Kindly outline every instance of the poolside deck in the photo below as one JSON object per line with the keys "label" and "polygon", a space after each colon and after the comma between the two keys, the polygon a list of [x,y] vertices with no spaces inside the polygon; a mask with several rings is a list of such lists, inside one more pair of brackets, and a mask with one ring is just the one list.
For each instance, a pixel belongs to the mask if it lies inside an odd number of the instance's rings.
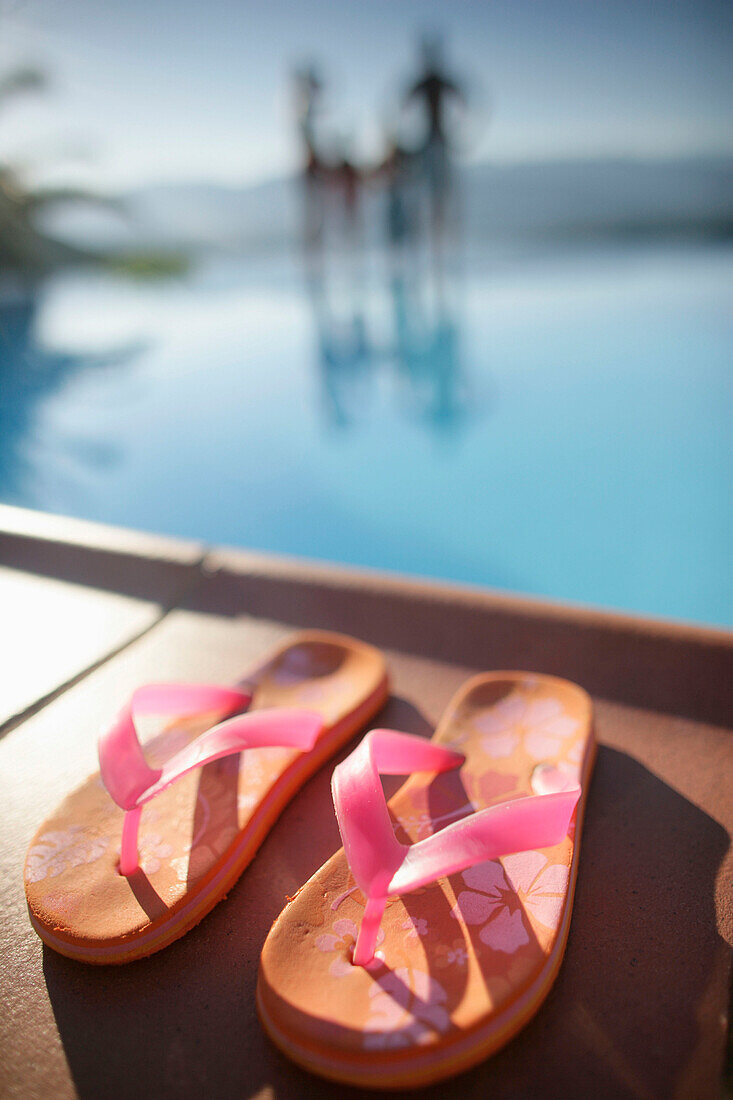
{"label": "poolside deck", "polygon": [[[350,1090],[307,1077],[270,1046],[256,1020],[254,995],[260,946],[283,903],[339,844],[325,768],[293,801],[230,897],[185,938],[150,959],[111,971],[82,966],[43,948],[27,920],[22,880],[25,849],[40,820],[95,766],[95,737],[100,726],[138,683],[155,679],[234,680],[251,659],[294,626],[314,626],[351,632],[386,649],[393,677],[393,696],[379,723],[425,733],[463,678],[479,668],[522,668],[558,674],[582,683],[595,697],[600,749],[588,807],[577,893],[567,954],[556,985],[538,1016],[507,1048],[459,1080],[464,1097],[718,1096],[724,1067],[733,931],[733,634],[559,606],[455,586],[429,584],[144,536],[0,506],[0,609],[3,631],[0,707],[0,772],[3,798],[0,891],[0,1094],[24,1097],[194,1095],[259,1097],[342,1096]],[[450,1097],[458,1085],[449,1081],[425,1094]]]}

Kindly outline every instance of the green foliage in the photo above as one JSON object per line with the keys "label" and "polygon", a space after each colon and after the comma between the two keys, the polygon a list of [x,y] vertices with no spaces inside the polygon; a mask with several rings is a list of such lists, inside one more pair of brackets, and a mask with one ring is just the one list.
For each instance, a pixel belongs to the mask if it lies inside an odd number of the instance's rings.
{"label": "green foliage", "polygon": [[106,269],[142,281],[185,275],[191,267],[190,257],[182,253],[172,253],[150,251],[108,256],[101,260]]}
{"label": "green foliage", "polygon": [[[92,264],[137,279],[151,279],[181,275],[189,269],[189,259],[181,253],[146,252],[122,253],[92,251],[56,240],[38,227],[37,218],[45,209],[61,203],[83,203],[122,209],[124,205],[117,200],[80,189],[34,187],[23,180],[21,170],[0,160],[0,275],[10,273],[25,283],[32,283],[56,270],[73,265]],[[0,115],[7,100],[16,95],[43,89],[46,85],[44,74],[39,70],[27,67],[14,70],[0,77]]]}

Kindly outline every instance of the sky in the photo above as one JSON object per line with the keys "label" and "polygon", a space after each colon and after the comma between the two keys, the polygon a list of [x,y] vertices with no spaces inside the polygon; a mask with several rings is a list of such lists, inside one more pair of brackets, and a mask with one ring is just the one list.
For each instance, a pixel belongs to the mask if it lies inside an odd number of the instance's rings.
{"label": "sky", "polygon": [[292,171],[298,160],[288,74],[303,61],[318,61],[325,83],[323,124],[333,139],[348,139],[355,157],[375,158],[409,80],[416,75],[417,42],[424,31],[441,32],[451,71],[464,82],[470,107],[460,135],[467,159],[507,162],[574,157],[698,155],[733,151],[733,48],[733,4],[721,0],[297,0],[0,0],[0,74],[18,63],[36,63],[49,71],[49,90],[6,103],[0,115],[0,160],[11,159],[41,180],[75,182],[112,190],[159,182],[209,179],[234,184],[260,181]]}

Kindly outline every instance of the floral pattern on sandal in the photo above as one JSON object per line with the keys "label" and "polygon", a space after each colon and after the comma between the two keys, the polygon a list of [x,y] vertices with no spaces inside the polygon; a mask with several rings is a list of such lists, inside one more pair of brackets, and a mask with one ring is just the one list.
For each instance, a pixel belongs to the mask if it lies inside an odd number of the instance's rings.
{"label": "floral pattern on sandal", "polygon": [[[509,758],[522,740],[524,748],[533,759],[538,760],[556,756],[566,739],[578,731],[578,721],[567,714],[558,699],[529,699],[518,692],[498,702],[485,713],[474,719],[473,725],[482,735],[481,746],[486,755],[495,759]],[[467,734],[457,739],[459,743],[469,739]]]}
{"label": "floral pattern on sandal", "polygon": [[29,851],[26,862],[25,877],[28,882],[34,883],[47,878],[53,878],[66,870],[96,861],[104,855],[110,842],[107,837],[90,835],[82,825],[71,825],[66,830],[46,832]]}
{"label": "floral pattern on sandal", "polygon": [[511,954],[531,941],[526,917],[532,918],[548,929],[554,930],[559,923],[568,880],[568,868],[563,864],[550,864],[540,851],[529,851],[506,857],[501,861],[489,861],[470,868],[461,874],[467,889],[460,893],[452,913],[455,919],[472,926],[481,925],[479,939],[495,951]]}
{"label": "floral pattern on sandal", "polygon": [[[323,952],[337,952],[336,956],[329,966],[329,973],[335,977],[344,977],[352,972],[353,966],[350,960],[358,933],[358,928],[355,922],[347,918],[341,918],[333,923],[332,932],[319,935],[316,940],[316,947]],[[377,941],[380,945],[384,939],[384,934],[381,930]]]}
{"label": "floral pattern on sandal", "polygon": [[451,944],[439,944],[436,949],[436,965],[440,968],[447,968],[451,967],[466,968],[468,961],[468,953],[465,943],[462,939],[454,939]]}
{"label": "floral pattern on sandal", "polygon": [[427,935],[429,931],[429,927],[427,919],[420,917],[409,917],[402,923],[401,928],[406,931],[405,940],[416,939]]}
{"label": "floral pattern on sandal", "polygon": [[139,854],[140,866],[146,875],[155,874],[162,868],[163,862],[173,855],[174,849],[170,844],[164,843],[162,837],[158,834],[150,834],[140,837]]}
{"label": "floral pattern on sandal", "polygon": [[364,1024],[364,1049],[387,1049],[426,1044],[436,1035],[449,1030],[450,1018],[445,1006],[447,999],[446,989],[435,979],[420,969],[403,967],[379,977],[369,989],[369,1015]]}

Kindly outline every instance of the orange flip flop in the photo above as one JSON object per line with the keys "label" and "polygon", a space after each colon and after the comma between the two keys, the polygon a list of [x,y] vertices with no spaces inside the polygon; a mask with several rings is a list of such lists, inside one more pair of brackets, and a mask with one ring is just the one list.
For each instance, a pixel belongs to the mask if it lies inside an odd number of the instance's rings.
{"label": "orange flip flop", "polygon": [[[372,731],[334,773],[333,794],[344,846],[302,888],[274,924],[262,951],[257,996],[260,1018],[271,1039],[294,1061],[324,1077],[371,1088],[398,1088],[428,1084],[472,1066],[506,1043],[539,1008],[558,972],[567,941],[578,862],[580,831],[595,750],[590,699],[580,687],[554,677],[499,671],[473,677],[453,699],[431,741],[386,730]],[[378,774],[406,774],[417,771],[386,805]]]}
{"label": "orange flip flop", "polygon": [[[152,954],[171,943],[200,921],[233,886],[286,804],[305,781],[380,710],[389,692],[384,658],[375,648],[341,635],[314,631],[291,636],[235,689],[195,684],[157,684],[139,689],[100,740],[100,771],[70,795],[41,827],[28,848],[24,876],[31,923],[45,943],[66,956],[92,963],[122,963]],[[135,725],[136,716],[144,712],[178,716],[175,722],[141,748]]]}

